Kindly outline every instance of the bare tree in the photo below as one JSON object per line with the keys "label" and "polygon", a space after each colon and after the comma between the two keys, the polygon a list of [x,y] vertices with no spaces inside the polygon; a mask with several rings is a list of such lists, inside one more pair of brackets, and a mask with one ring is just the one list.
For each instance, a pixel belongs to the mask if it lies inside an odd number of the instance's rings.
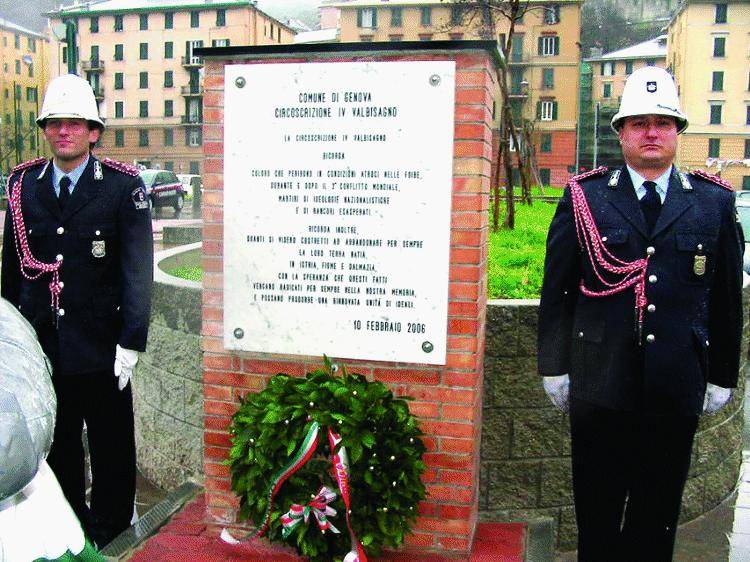
{"label": "bare tree", "polygon": [[492,180],[493,213],[492,222],[494,232],[499,229],[500,207],[501,196],[499,182],[500,168],[504,173],[506,182],[505,197],[506,212],[503,223],[504,228],[514,229],[515,223],[515,205],[513,189],[513,152],[516,152],[516,163],[520,172],[521,190],[521,202],[531,205],[531,172],[530,164],[525,162],[525,157],[534,153],[523,148],[533,139],[522,137],[519,126],[523,129],[522,123],[516,123],[512,109],[508,62],[512,54],[515,26],[531,8],[528,0],[455,0],[453,10],[461,10],[461,18],[452,17],[453,26],[458,24],[476,31],[479,37],[490,40],[497,40],[504,59],[497,71],[498,83],[502,106],[499,128],[499,146],[495,168],[496,172]]}

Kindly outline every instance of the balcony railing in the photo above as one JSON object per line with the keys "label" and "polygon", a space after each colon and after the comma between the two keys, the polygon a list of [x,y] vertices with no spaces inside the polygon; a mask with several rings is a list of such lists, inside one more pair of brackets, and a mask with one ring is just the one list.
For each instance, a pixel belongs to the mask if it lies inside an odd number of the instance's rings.
{"label": "balcony railing", "polygon": [[202,124],[202,115],[182,115],[181,118],[181,123],[188,125],[195,125]]}
{"label": "balcony railing", "polygon": [[81,61],[82,70],[90,72],[104,72],[104,61],[100,59],[97,60],[85,60]]}
{"label": "balcony railing", "polygon": [[187,86],[181,86],[181,94],[184,96],[203,96],[203,86],[199,85],[189,85]]}
{"label": "balcony railing", "polygon": [[523,64],[530,64],[530,58],[528,54],[521,52],[516,51],[512,51],[509,62],[516,65]]}
{"label": "balcony railing", "polygon": [[202,66],[203,64],[202,58],[197,56],[183,56],[182,59],[182,65],[186,67],[195,67]]}
{"label": "balcony railing", "polygon": [[92,85],[92,91],[93,89],[95,100],[100,101],[104,99],[104,88],[100,86],[94,87]]}

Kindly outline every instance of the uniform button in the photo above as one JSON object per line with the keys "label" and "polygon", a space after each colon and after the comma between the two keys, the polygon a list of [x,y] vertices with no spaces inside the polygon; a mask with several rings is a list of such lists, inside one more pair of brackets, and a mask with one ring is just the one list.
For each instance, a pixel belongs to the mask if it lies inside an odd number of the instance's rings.
{"label": "uniform button", "polygon": [[102,233],[101,232],[100,230],[96,230],[95,233],[96,236],[98,236]]}
{"label": "uniform button", "polygon": [[697,248],[698,251],[702,251],[703,249],[703,245],[698,243]]}
{"label": "uniform button", "polygon": [[58,254],[56,257],[56,261],[58,261],[59,262],[63,260],[63,256],[62,254]]}
{"label": "uniform button", "polygon": [[651,334],[648,334],[646,337],[646,341],[649,343],[652,343],[656,340],[655,335]]}
{"label": "uniform button", "polygon": [[65,230],[64,229],[63,227],[58,227],[56,232],[57,232],[58,236],[59,235],[63,234]]}
{"label": "uniform button", "polygon": [[582,331],[578,333],[578,338],[582,338],[584,337],[584,333]]}
{"label": "uniform button", "polygon": [[607,236],[604,236],[601,238],[602,242],[607,242],[608,238]]}
{"label": "uniform button", "polygon": [[61,281],[59,284],[59,286],[61,289],[64,288],[64,282]]}
{"label": "uniform button", "polygon": [[649,246],[646,250],[647,255],[651,256],[655,254],[655,249],[653,246]]}
{"label": "uniform button", "polygon": [[65,315],[65,310],[62,308],[61,307],[58,311],[58,316],[62,316],[61,317]]}
{"label": "uniform button", "polygon": [[654,304],[649,304],[647,308],[648,312],[652,313],[655,312],[656,308]]}
{"label": "uniform button", "polygon": [[709,347],[709,340],[705,340],[705,343],[706,347]]}
{"label": "uniform button", "polygon": [[657,282],[657,276],[652,274],[648,278],[649,283],[653,284]]}
{"label": "uniform button", "polygon": [[29,227],[28,233],[31,234],[32,233],[32,229],[30,228]]}

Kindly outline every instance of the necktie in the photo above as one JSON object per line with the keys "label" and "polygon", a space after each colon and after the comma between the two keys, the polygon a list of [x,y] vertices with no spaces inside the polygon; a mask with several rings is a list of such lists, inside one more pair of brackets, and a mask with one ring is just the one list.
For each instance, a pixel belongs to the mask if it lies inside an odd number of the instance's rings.
{"label": "necktie", "polygon": [[67,176],[63,176],[60,180],[59,185],[60,189],[58,197],[58,204],[62,212],[68,199],[70,195],[69,188],[71,184],[71,179]]}
{"label": "necktie", "polygon": [[644,215],[649,232],[652,232],[657,221],[662,205],[660,197],[656,190],[656,184],[651,181],[646,181],[642,184],[646,190],[645,196],[641,198],[640,203],[642,211]]}

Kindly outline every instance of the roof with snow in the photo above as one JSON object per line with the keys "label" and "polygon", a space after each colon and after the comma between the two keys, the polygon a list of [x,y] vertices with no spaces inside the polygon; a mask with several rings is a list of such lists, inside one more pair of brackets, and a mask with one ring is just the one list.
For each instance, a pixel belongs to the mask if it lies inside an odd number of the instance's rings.
{"label": "roof with snow", "polygon": [[619,50],[610,52],[598,57],[593,57],[585,59],[587,62],[632,59],[647,59],[662,58],[666,59],[667,51],[667,35],[661,35],[657,37]]}

